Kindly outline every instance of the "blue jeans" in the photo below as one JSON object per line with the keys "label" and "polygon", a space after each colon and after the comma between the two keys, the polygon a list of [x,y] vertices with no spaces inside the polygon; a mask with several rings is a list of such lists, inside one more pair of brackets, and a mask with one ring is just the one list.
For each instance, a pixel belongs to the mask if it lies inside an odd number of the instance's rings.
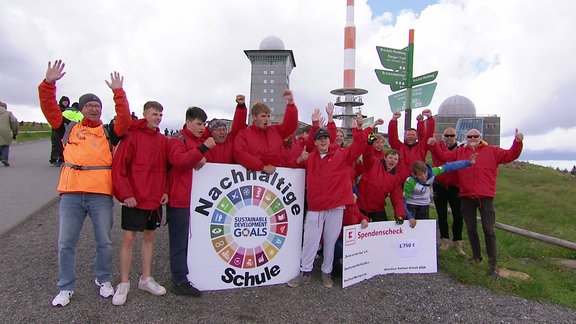
{"label": "blue jeans", "polygon": [[89,215],[93,224],[94,235],[96,243],[96,256],[94,266],[94,274],[100,283],[111,281],[112,273],[112,248],[111,231],[113,223],[113,201],[112,196],[101,194],[87,194],[62,194],[60,198],[59,213],[58,251],[59,273],[59,278],[57,286],[60,290],[74,290],[76,283],[76,276],[75,269],[77,245],[85,218]]}
{"label": "blue jeans", "polygon": [[0,148],[0,160],[6,160],[7,162],[9,155],[9,145],[1,145]]}
{"label": "blue jeans", "polygon": [[187,258],[189,226],[190,214],[190,208],[174,208],[167,206],[167,219],[169,230],[169,245],[170,265],[172,276],[172,280],[174,284],[180,284],[189,282],[187,277],[188,273]]}

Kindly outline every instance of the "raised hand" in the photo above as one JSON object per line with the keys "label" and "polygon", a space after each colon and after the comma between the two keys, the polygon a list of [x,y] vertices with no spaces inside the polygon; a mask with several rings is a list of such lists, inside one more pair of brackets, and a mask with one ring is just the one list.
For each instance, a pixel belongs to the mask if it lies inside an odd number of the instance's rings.
{"label": "raised hand", "polygon": [[392,119],[394,120],[398,120],[401,116],[401,113],[399,112],[394,112],[393,115]]}
{"label": "raised hand", "polygon": [[66,73],[67,72],[63,72],[65,65],[61,60],[56,60],[53,66],[52,67],[50,60],[48,63],[48,67],[47,69],[45,78],[48,83],[53,83],[58,80],[62,78]]}
{"label": "raised hand", "polygon": [[524,137],[522,133],[519,133],[518,129],[516,127],[515,132],[515,140],[519,142],[522,142]]}
{"label": "raised hand", "polygon": [[109,83],[106,79],[105,81],[108,86],[112,89],[122,89],[123,83],[123,78],[118,72],[114,71],[115,72],[111,73],[110,74],[111,81]]}
{"label": "raised hand", "polygon": [[321,109],[316,108],[312,114],[311,116],[312,122],[319,121],[321,115],[320,110]]}
{"label": "raised hand", "polygon": [[283,92],[283,97],[287,102],[288,104],[292,104],[294,103],[292,91],[288,89]]}
{"label": "raised hand", "polygon": [[239,105],[245,104],[245,96],[241,94],[237,94],[235,100],[238,106]]}

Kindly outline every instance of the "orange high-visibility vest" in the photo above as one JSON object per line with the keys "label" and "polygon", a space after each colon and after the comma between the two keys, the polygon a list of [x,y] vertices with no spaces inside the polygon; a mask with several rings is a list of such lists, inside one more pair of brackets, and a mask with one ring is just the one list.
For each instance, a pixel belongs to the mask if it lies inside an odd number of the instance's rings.
{"label": "orange high-visibility vest", "polygon": [[113,189],[111,172],[112,158],[109,141],[103,126],[88,127],[78,123],[72,126],[64,145],[64,158],[65,162],[62,167],[58,186],[57,190],[61,193],[70,193],[74,192],[93,193],[112,195]]}

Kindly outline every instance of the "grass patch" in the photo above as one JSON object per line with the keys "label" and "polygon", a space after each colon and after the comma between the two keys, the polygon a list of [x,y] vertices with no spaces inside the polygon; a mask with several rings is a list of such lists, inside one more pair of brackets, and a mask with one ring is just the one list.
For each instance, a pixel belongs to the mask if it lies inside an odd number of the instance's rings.
{"label": "grass patch", "polygon": [[18,129],[18,134],[16,142],[21,142],[38,140],[43,139],[50,139],[51,135],[51,129],[47,123],[27,122],[21,121],[23,122],[19,122]]}
{"label": "grass patch", "polygon": [[[576,270],[554,264],[548,258],[576,259],[576,251],[497,229],[498,267],[523,272],[530,276],[531,280],[525,280],[510,278],[493,281],[487,274],[488,268],[482,229],[478,223],[484,261],[484,265],[467,265],[466,260],[471,254],[465,227],[463,232],[467,257],[458,256],[453,249],[438,252],[438,267],[461,283],[486,287],[499,294],[515,294],[527,299],[552,303],[576,309]],[[570,241],[576,239],[576,225],[572,217],[576,214],[576,179],[569,174],[531,164],[518,162],[510,165],[500,166],[495,203],[498,222]],[[432,209],[430,213],[431,218],[437,218],[436,212]]]}

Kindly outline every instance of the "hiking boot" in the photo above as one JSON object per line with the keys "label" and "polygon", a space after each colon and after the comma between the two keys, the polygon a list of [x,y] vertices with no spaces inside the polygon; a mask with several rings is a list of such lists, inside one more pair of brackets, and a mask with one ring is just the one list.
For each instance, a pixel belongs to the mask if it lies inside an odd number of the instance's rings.
{"label": "hiking boot", "polygon": [[61,162],[55,161],[56,162],[52,162],[49,164],[53,167],[59,167],[63,164]]}
{"label": "hiking boot", "polygon": [[201,297],[202,293],[202,292],[195,288],[190,282],[186,282],[186,283],[172,285],[171,292],[176,295],[188,296],[197,297],[195,298]]}
{"label": "hiking boot", "polygon": [[459,255],[464,256],[466,255],[465,251],[463,249],[463,240],[457,240],[459,241],[454,241],[452,244],[453,247]]}
{"label": "hiking boot", "polygon": [[130,287],[130,283],[128,282],[126,283],[122,283],[118,284],[118,285],[112,299],[112,304],[118,306],[119,306],[123,305],[126,301],[128,292],[129,292]]}
{"label": "hiking boot", "polygon": [[446,250],[450,247],[450,239],[444,238],[441,239],[442,242],[440,246],[439,245],[439,250],[445,251]]}
{"label": "hiking boot", "polygon": [[138,288],[142,290],[146,291],[154,295],[160,296],[166,294],[166,289],[155,281],[153,277],[149,277],[145,279],[141,277],[139,281]]}
{"label": "hiking boot", "polygon": [[482,258],[471,258],[467,260],[467,263],[473,265],[479,265],[483,263]]}
{"label": "hiking boot", "polygon": [[498,280],[500,278],[498,269],[495,267],[493,267],[491,266],[488,271],[488,275],[494,280]]}
{"label": "hiking boot", "polygon": [[7,160],[3,159],[1,160],[2,164],[6,167],[9,167],[10,165]]}
{"label": "hiking boot", "polygon": [[322,279],[323,286],[327,288],[332,288],[333,286],[333,281],[330,273],[322,273],[321,277]]}
{"label": "hiking boot", "polygon": [[110,282],[111,281],[109,281],[102,283],[99,282],[98,279],[95,279],[95,284],[100,287],[99,292],[100,296],[104,298],[106,298],[110,297],[114,295],[114,289]]}
{"label": "hiking boot", "polygon": [[298,287],[302,285],[307,285],[311,282],[311,277],[309,272],[301,272],[298,276],[294,278],[287,282],[287,286],[294,288]]}
{"label": "hiking boot", "polygon": [[61,290],[57,296],[55,296],[51,303],[52,303],[53,306],[61,306],[63,307],[69,304],[71,298],[74,292],[69,290]]}

